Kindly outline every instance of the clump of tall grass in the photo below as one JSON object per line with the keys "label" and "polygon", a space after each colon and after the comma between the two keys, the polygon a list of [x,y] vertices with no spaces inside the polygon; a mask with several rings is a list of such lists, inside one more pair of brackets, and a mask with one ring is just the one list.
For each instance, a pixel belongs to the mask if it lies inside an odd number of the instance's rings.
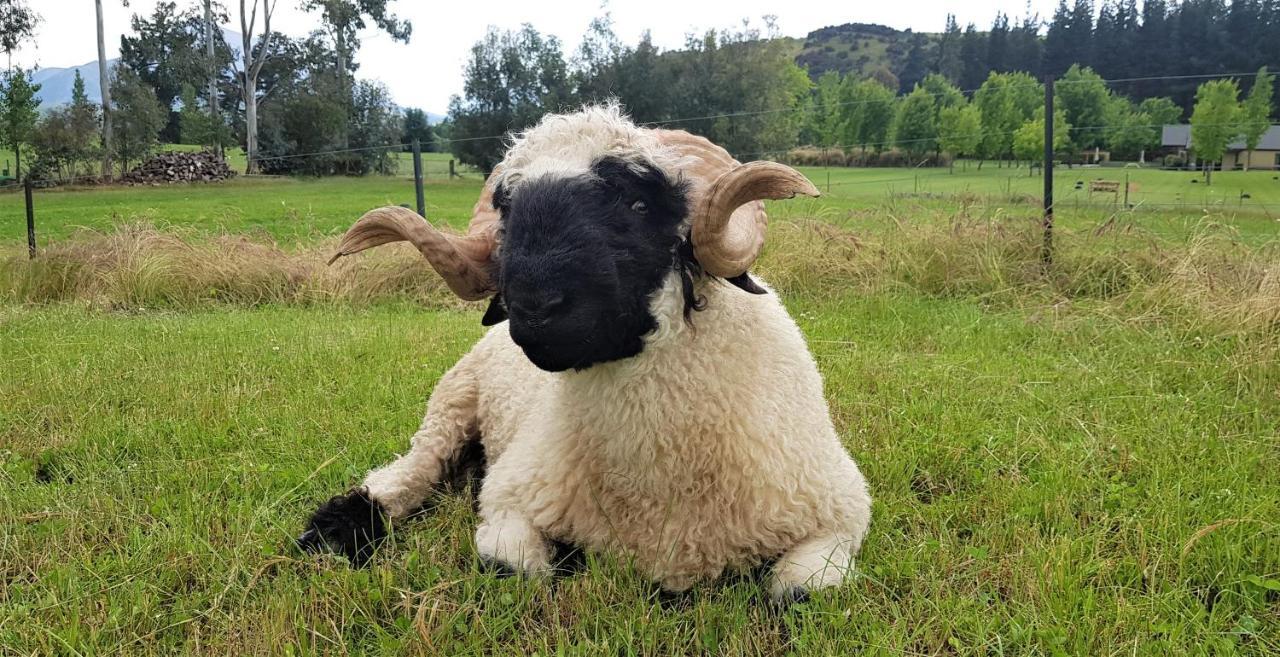
{"label": "clump of tall grass", "polygon": [[1038,219],[1010,217],[983,220],[954,214],[915,222],[896,222],[891,228],[861,233],[838,228],[822,221],[788,221],[771,224],[768,246],[756,268],[784,294],[836,295],[846,291],[873,292],[902,287],[934,297],[973,298],[985,303],[1027,307],[1068,302],[1100,303],[1124,315],[1151,315],[1188,320],[1218,332],[1280,333],[1280,241],[1254,248],[1241,243],[1221,226],[1203,225],[1184,243],[1171,243],[1140,232],[1105,229],[1078,234],[1059,230],[1052,265],[1042,262],[1042,232]]}
{"label": "clump of tall grass", "polygon": [[304,249],[286,250],[269,240],[240,235],[207,236],[182,229],[159,230],[147,224],[133,223],[108,232],[82,230],[69,239],[46,246],[33,261],[17,251],[0,256],[0,298],[25,303],[81,301],[104,307],[186,307],[212,303],[255,305],[273,303],[306,304],[337,301],[360,303],[394,298],[434,306],[461,305],[413,248],[397,244],[360,257],[343,259],[330,266],[325,265],[337,242],[330,240]]}
{"label": "clump of tall grass", "polygon": [[[864,231],[844,229],[820,219],[776,221],[770,226],[767,249],[755,269],[785,295],[835,296],[906,288],[929,296],[976,299],[985,304],[1032,307],[1065,301],[1098,302],[1118,313],[1190,318],[1217,331],[1279,333],[1280,324],[1280,243],[1255,248],[1239,243],[1224,228],[1206,223],[1186,242],[1167,242],[1108,222],[1096,230],[1077,233],[1059,231],[1052,267],[1041,263],[1041,232],[1037,219],[1016,217],[980,218],[938,210],[938,216],[876,222],[886,227]],[[16,247],[0,252],[0,299],[12,303],[86,302],[104,308],[191,307],[209,304],[255,305],[273,304],[362,303],[395,300],[435,307],[463,307],[413,249],[402,244],[381,248],[325,266],[337,240],[328,240],[286,250],[268,239],[236,235],[217,235],[131,224],[106,232],[83,231],[45,248],[34,261]]]}

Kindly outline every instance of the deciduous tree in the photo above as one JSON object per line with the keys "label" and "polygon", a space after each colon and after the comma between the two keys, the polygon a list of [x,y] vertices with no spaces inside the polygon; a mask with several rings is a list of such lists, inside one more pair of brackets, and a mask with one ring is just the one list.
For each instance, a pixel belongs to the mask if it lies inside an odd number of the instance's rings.
{"label": "deciduous tree", "polygon": [[1254,151],[1271,125],[1270,119],[1272,111],[1272,97],[1274,89],[1274,76],[1269,74],[1266,67],[1262,67],[1257,74],[1249,94],[1242,105],[1242,132],[1248,154],[1243,166],[1246,172]]}
{"label": "deciduous tree", "polygon": [[1238,100],[1238,86],[1234,80],[1223,79],[1204,82],[1197,90],[1195,107],[1191,117],[1191,147],[1196,156],[1203,163],[1206,183],[1211,183],[1211,170],[1214,163],[1221,161],[1229,144],[1241,135],[1241,110]]}

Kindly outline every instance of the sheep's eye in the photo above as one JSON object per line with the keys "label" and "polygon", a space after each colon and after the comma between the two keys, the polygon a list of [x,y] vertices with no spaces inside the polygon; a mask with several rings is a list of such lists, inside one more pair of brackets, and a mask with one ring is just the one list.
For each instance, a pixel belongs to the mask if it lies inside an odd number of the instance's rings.
{"label": "sheep's eye", "polygon": [[647,214],[648,208],[647,204],[641,200],[637,200],[631,204],[631,210],[639,214]]}

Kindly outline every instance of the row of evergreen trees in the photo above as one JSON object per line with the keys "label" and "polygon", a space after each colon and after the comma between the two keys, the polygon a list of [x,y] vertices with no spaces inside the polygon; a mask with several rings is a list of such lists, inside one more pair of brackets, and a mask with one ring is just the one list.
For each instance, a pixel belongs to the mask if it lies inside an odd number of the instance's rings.
{"label": "row of evergreen trees", "polygon": [[[1144,0],[1103,0],[1100,5],[1091,0],[1060,1],[1052,17],[1028,15],[1016,20],[1000,12],[985,32],[972,22],[962,30],[954,15],[948,16],[945,32],[935,40],[915,34],[900,77],[905,91],[931,73],[939,73],[968,91],[980,87],[989,72],[1025,71],[1037,77],[1062,75],[1074,64],[1089,67],[1107,79],[1151,78],[1210,73],[1242,73],[1280,64],[1280,1],[1271,0]],[[1189,111],[1199,80],[1134,80],[1121,88],[1126,94],[1139,98],[1167,95]]]}

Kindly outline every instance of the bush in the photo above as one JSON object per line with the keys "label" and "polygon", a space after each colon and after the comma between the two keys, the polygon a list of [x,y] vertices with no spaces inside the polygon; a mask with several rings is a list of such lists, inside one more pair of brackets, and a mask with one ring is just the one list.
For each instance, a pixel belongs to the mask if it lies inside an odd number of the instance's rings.
{"label": "bush", "polygon": [[800,166],[880,167],[949,167],[953,158],[948,154],[930,154],[923,156],[912,156],[897,149],[890,149],[877,153],[860,149],[853,149],[846,151],[836,148],[823,148],[811,146],[794,148],[786,154],[786,160],[789,164]]}

